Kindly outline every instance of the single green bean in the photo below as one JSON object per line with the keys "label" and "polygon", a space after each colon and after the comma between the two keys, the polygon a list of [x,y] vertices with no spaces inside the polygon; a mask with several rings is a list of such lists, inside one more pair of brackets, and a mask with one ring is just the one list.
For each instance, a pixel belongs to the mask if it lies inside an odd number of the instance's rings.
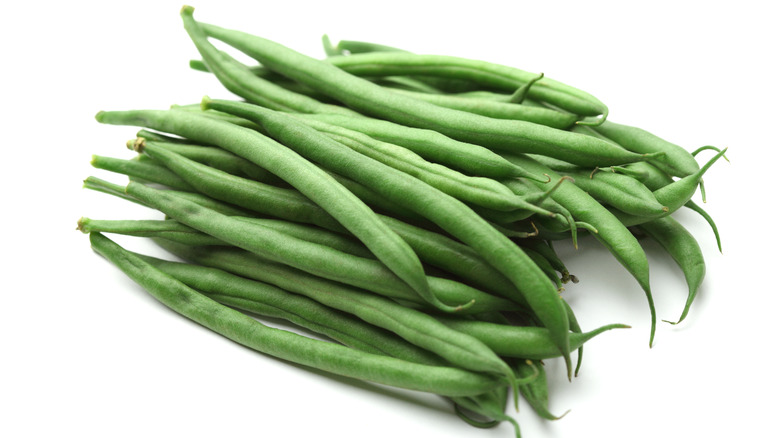
{"label": "single green bean", "polygon": [[671,324],[678,324],[685,319],[704,279],[706,270],[704,258],[698,242],[684,226],[670,216],[653,220],[640,225],[639,228],[662,246],[682,270],[688,287],[688,296],[682,313],[678,321]]}
{"label": "single green bean", "polygon": [[[500,356],[540,360],[560,357],[560,353],[557,349],[549,334],[549,330],[541,327],[526,327],[497,324],[482,321],[439,317],[444,324],[451,328],[468,334],[482,341]],[[631,328],[623,324],[609,324],[585,333],[571,333],[571,351],[576,350],[589,340],[606,331],[618,328]]]}

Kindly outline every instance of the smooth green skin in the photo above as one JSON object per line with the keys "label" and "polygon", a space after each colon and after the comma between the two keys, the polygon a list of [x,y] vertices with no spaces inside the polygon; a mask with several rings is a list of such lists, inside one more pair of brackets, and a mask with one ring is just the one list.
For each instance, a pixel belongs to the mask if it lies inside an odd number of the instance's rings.
{"label": "smooth green skin", "polygon": [[185,29],[201,55],[207,67],[228,90],[250,102],[277,110],[291,112],[328,112],[357,115],[355,112],[343,107],[325,104],[307,96],[292,92],[259,77],[247,67],[224,52],[220,51],[209,42],[207,37],[199,27],[190,25],[185,21]]}
{"label": "smooth green skin", "polygon": [[[439,317],[441,321],[450,328],[470,335],[482,341],[497,354],[504,357],[509,357],[541,360],[559,357],[560,353],[551,338],[548,330],[541,327],[529,327],[504,325],[481,321]],[[623,324],[610,324],[585,333],[572,333],[570,337],[572,352],[594,337],[606,331],[618,328],[630,328]]]}
{"label": "smooth green skin", "polygon": [[170,148],[153,141],[136,141],[133,145],[134,150],[149,156],[164,165],[197,191],[212,198],[227,202],[261,214],[271,215],[290,221],[314,224],[330,230],[340,230],[344,229],[331,215],[298,191],[291,189],[277,187],[257,181],[232,175],[224,171],[187,159]]}
{"label": "smooth green skin", "polygon": [[[634,163],[628,166],[630,169],[644,174],[645,178],[639,179],[651,190],[656,190],[674,182],[673,178],[652,164],[644,162],[645,163]],[[712,217],[700,206],[691,200],[684,206],[696,212],[705,219],[712,229],[719,250],[722,254],[722,244],[718,228]]]}
{"label": "smooth green skin", "polygon": [[241,32],[229,30],[210,25],[195,23],[190,12],[182,13],[183,19],[191,25],[200,25],[209,36],[222,41],[256,59],[264,65],[366,114],[415,127],[432,129],[459,140],[479,144],[495,150],[536,153],[552,156],[585,166],[614,165],[643,160],[649,157],[630,152],[598,139],[527,122],[515,120],[496,119],[442,107],[395,93],[370,82],[354,76],[334,66],[296,52],[268,40]]}
{"label": "smooth green skin", "polygon": [[[247,251],[234,247],[196,247],[158,239],[159,244],[175,255],[191,262],[224,270],[245,277],[272,284],[286,290],[302,294],[314,289],[337,296],[345,289],[352,290],[349,286],[311,275],[286,265],[271,262]],[[472,288],[456,287],[460,283],[430,276],[432,283],[441,283],[441,287],[436,290],[443,302],[455,303],[473,299],[476,303],[471,307],[462,309],[457,315],[473,315],[488,312],[521,310],[519,306],[506,300],[482,293]],[[410,307],[422,309],[426,308],[421,298],[404,299],[390,297],[399,302],[403,301]]]}
{"label": "smooth green skin", "polygon": [[[602,243],[639,283],[645,294],[651,311],[651,324],[650,347],[654,339],[656,323],[656,314],[649,281],[649,265],[645,252],[635,237],[617,217],[592,197],[570,182],[564,182],[561,187],[551,195],[553,199],[569,211],[577,219],[592,225],[597,229],[598,233],[591,233],[598,241]],[[526,168],[549,174],[552,179],[561,178],[558,174],[527,156],[517,155],[510,156],[506,154],[506,158]]]}
{"label": "smooth green skin", "polygon": [[[507,178],[527,175],[524,171],[494,152],[481,146],[458,141],[432,130],[411,127],[384,120],[366,117],[361,118],[330,114],[299,114],[295,116],[303,120],[311,119],[346,128],[363,133],[377,139],[404,147],[416,153],[427,160],[460,170],[467,174],[493,178]],[[533,175],[538,178],[542,175]]]}
{"label": "smooth green skin", "polygon": [[542,214],[551,214],[515,195],[507,187],[492,179],[480,177],[470,177],[440,165],[427,162],[413,152],[395,145],[377,140],[361,133],[308,119],[303,119],[306,124],[361,154],[374,159],[402,172],[409,174],[453,197],[467,203],[501,211],[511,211],[521,209],[528,210]]}
{"label": "smooth green skin", "polygon": [[219,148],[207,146],[180,144],[156,140],[139,135],[138,138],[144,138],[148,144],[150,140],[160,147],[165,148],[177,154],[189,159],[208,166],[213,167],[234,175],[241,175],[259,182],[273,185],[284,184],[278,177],[246,160]]}
{"label": "smooth green skin", "polygon": [[[464,306],[473,305],[473,302],[460,303],[454,306],[442,304],[438,305],[420,296],[384,265],[377,260],[354,256],[328,247],[293,237],[253,222],[223,215],[170,193],[132,182],[126,187],[126,192],[177,221],[217,238],[227,243],[254,253],[274,261],[286,264],[318,276],[369,290],[378,294],[408,300],[422,298],[433,307],[446,312],[456,312]],[[429,286],[429,290],[441,287],[440,282]],[[435,303],[440,303],[439,298],[434,294]],[[426,275],[426,282],[430,281]]]}
{"label": "smooth green skin", "polygon": [[[482,259],[469,247],[442,234],[412,225],[390,216],[377,215],[383,222],[409,244],[423,262],[444,270],[483,290],[505,297],[517,297],[517,290],[510,281]],[[275,217],[288,217],[288,212],[315,210],[296,218],[300,220],[310,219],[307,223],[315,224],[337,232],[346,232],[340,225],[328,226],[333,222],[329,214],[294,191],[295,196],[288,197],[287,201],[292,204],[283,210],[271,210],[259,208]],[[167,193],[182,196],[203,206],[230,216],[246,216],[252,213],[238,210],[198,193],[172,192]],[[90,188],[136,202],[140,201],[125,194],[124,187],[90,177],[87,181]],[[262,189],[245,191],[254,200],[243,204],[250,207],[263,206],[274,201],[260,195],[268,192]],[[242,202],[234,197],[242,192],[235,188],[223,192],[223,199],[229,202]],[[186,233],[168,237],[183,243],[191,242],[191,234]],[[208,172],[198,172],[196,168],[194,174],[205,178]],[[357,255],[362,255],[341,246],[340,250]],[[149,230],[136,230],[133,232],[149,232]]]}
{"label": "smooth green skin", "polygon": [[402,339],[391,333],[341,311],[335,310],[307,297],[289,292],[274,286],[231,274],[221,270],[187,263],[171,262],[156,258],[140,256],[147,262],[156,268],[195,289],[218,302],[260,315],[285,319],[297,325],[329,337],[351,347],[370,353],[386,355],[417,363],[429,365],[443,365],[447,363],[439,357]]}
{"label": "smooth green skin", "polygon": [[[327,306],[356,316],[370,324],[389,330],[411,343],[434,353],[463,369],[506,375],[511,382],[513,380],[508,365],[481,342],[470,336],[447,327],[431,316],[417,310],[406,307],[387,298],[344,285],[335,286],[336,294],[330,282],[324,279],[306,275],[291,275],[288,269],[277,270],[274,263],[260,261],[253,263],[253,272],[249,275],[239,266],[222,267],[204,264],[272,285],[291,292],[305,296]],[[167,249],[172,248],[175,255],[177,246],[169,243],[162,245]],[[223,295],[231,294],[230,290],[222,290]],[[283,271],[287,278],[279,278]],[[214,249],[219,253],[220,249]]]}
{"label": "smooth green skin", "polygon": [[[79,222],[79,229],[86,233],[91,232],[113,233],[143,237],[155,237],[164,238],[188,245],[227,245],[223,241],[171,219],[161,220],[95,220],[87,218],[81,218]],[[373,255],[362,245],[344,235],[331,232],[318,228],[275,219],[240,217],[234,219],[244,220],[250,223],[268,228],[293,237],[326,246],[354,256],[374,259]]]}
{"label": "smooth green skin", "polygon": [[526,121],[547,126],[558,129],[567,129],[578,120],[577,116],[546,108],[523,105],[515,103],[500,102],[441,94],[434,94],[398,89],[392,91],[399,93],[440,106],[494,118]]}
{"label": "smooth green skin", "polygon": [[[423,172],[452,180],[452,184],[456,184],[509,196],[514,195],[511,191],[491,178],[470,176],[445,166],[427,161],[414,152],[392,143],[376,139],[362,132],[306,117],[296,118],[318,131],[338,137],[352,139],[356,144],[348,146],[379,161],[386,157],[399,161],[408,166],[409,172],[422,179]],[[434,185],[432,180],[429,184]]]}
{"label": "smooth green skin", "polygon": [[224,242],[173,220],[96,220],[83,217],[78,220],[78,230],[84,233],[108,233],[152,238],[159,237],[190,245],[224,245]]}
{"label": "smooth green skin", "polygon": [[97,155],[93,155],[90,164],[97,169],[105,170],[126,175],[132,178],[140,178],[146,180],[151,180],[175,189],[190,191],[194,191],[194,188],[189,184],[170,171],[150,163],[102,156]]}
{"label": "smooth green skin", "polygon": [[409,175],[367,158],[344,146],[291,117],[254,105],[228,101],[204,101],[204,106],[247,118],[260,125],[274,137],[303,155],[366,186],[386,198],[418,213],[475,250],[484,260],[510,279],[543,325],[550,330],[566,361],[570,365],[568,336],[569,332],[568,320],[557,290],[544,273],[522,250],[463,203]]}
{"label": "smooth green skin", "polygon": [[725,148],[706,163],[694,174],[681,178],[654,191],[653,192],[654,197],[662,204],[668,207],[668,210],[662,214],[650,216],[638,216],[630,215],[620,212],[614,212],[615,216],[626,226],[632,226],[641,224],[651,220],[667,216],[682,207],[689,202],[699,187],[701,180],[706,171],[725,154],[728,148]]}
{"label": "smooth green skin", "polygon": [[414,390],[449,396],[470,396],[490,391],[503,384],[501,380],[493,376],[471,372],[452,367],[439,367],[423,365],[386,356],[366,353],[337,344],[316,340],[282,330],[267,327],[247,315],[224,306],[198,293],[194,290],[151,266],[99,233],[92,233],[90,239],[93,249],[110,261],[162,303],[174,311],[240,344],[266,354],[285,360],[343,376]]}
{"label": "smooth green skin", "polygon": [[[383,221],[412,247],[424,263],[434,266],[462,279],[481,290],[509,299],[518,300],[517,289],[509,279],[495,268],[489,264],[470,247],[439,233],[410,225],[400,220],[387,216],[379,216]],[[527,306],[527,302],[520,305]]]}
{"label": "smooth green skin", "polygon": [[606,171],[575,170],[563,172],[560,174],[572,177],[576,185],[599,201],[628,214],[639,216],[656,216],[668,213],[669,207],[662,204],[646,186],[632,177]]}
{"label": "smooth green skin", "polygon": [[[464,80],[477,83],[484,87],[513,92],[527,83],[538,79],[538,74],[523,71],[515,68],[482,61],[442,55],[421,55],[398,51],[390,52],[384,51],[326,58],[328,62],[351,74],[358,76],[430,76]],[[591,95],[548,78],[536,82],[528,91],[530,97],[548,103],[553,106],[584,116],[595,116],[606,114],[607,110],[606,106]]]}
{"label": "smooth green skin", "polygon": [[268,170],[283,179],[321,207],[367,246],[378,259],[422,296],[435,301],[430,292],[421,263],[413,251],[405,242],[382,223],[371,209],[325,172],[301,156],[258,132],[184,111],[131,110],[127,111],[101,112],[95,118],[102,123],[141,126],[216,145],[248,160]]}
{"label": "smooth green skin", "polygon": [[683,177],[699,172],[699,166],[693,155],[678,145],[669,142],[651,133],[636,127],[618,124],[610,121],[606,121],[599,126],[593,127],[595,131],[620,145],[630,151],[642,154],[661,152],[665,154],[657,158],[656,164],[663,167],[665,171],[674,176]]}
{"label": "smooth green skin", "polygon": [[670,216],[639,224],[640,229],[660,244],[679,266],[684,274],[688,288],[688,296],[682,313],[678,321],[672,324],[678,324],[685,319],[704,279],[706,271],[705,261],[700,247],[694,236],[681,224]]}

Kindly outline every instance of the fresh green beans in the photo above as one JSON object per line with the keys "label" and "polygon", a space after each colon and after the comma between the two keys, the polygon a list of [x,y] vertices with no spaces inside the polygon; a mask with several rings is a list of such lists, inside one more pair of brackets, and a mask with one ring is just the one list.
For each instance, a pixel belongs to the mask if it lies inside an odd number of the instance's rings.
{"label": "fresh green beans", "polygon": [[499,380],[492,376],[465,371],[457,368],[428,366],[380,355],[365,353],[339,345],[307,338],[293,333],[268,327],[241,313],[216,303],[136,257],[99,233],[92,233],[89,238],[94,249],[114,264],[161,302],[176,312],[240,344],[275,357],[348,377],[371,381],[398,387],[450,396],[468,396],[486,393],[501,384]]}
{"label": "fresh green beans", "polygon": [[474,249],[480,256],[511,280],[533,311],[550,331],[567,363],[567,368],[571,373],[568,340],[568,320],[556,289],[541,270],[521,249],[464,204],[434,188],[410,176],[362,156],[303,124],[296,122],[294,118],[269,110],[236,102],[205,100],[206,107],[245,117],[260,125],[279,141],[311,159],[368,186],[381,195],[422,215]]}
{"label": "fresh green beans", "polygon": [[584,166],[621,164],[648,159],[648,156],[628,152],[611,144],[594,138],[517,120],[496,119],[441,107],[422,101],[393,93],[367,81],[357,78],[334,66],[293,51],[266,39],[193,21],[192,8],[184,8],[181,13],[186,26],[200,26],[209,36],[220,40],[246,53],[268,67],[369,115],[375,116],[411,126],[433,129],[459,140],[466,141],[505,151],[532,153],[554,156]]}
{"label": "fresh green beans", "polygon": [[297,154],[255,131],[181,111],[143,111],[132,111],[100,112],[96,117],[99,122],[113,124],[134,124],[218,145],[263,167],[285,180],[319,205],[359,238],[379,259],[420,294],[435,303],[435,298],[431,295],[421,264],[411,248],[383,224],[370,209],[350,192],[317,167]]}

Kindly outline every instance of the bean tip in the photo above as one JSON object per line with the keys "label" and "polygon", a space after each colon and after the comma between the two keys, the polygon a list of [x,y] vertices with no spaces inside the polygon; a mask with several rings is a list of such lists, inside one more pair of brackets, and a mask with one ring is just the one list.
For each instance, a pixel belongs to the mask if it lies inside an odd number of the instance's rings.
{"label": "bean tip", "polygon": [[212,100],[211,99],[209,96],[206,95],[205,94],[201,100],[201,104],[200,105],[201,109],[205,111],[205,110],[209,109],[210,104]]}
{"label": "bean tip", "polygon": [[192,6],[187,5],[183,5],[180,11],[180,14],[183,15],[192,15],[194,12],[194,7]]}
{"label": "bean tip", "polygon": [[102,123],[102,121],[104,117],[105,111],[102,110],[97,113],[96,112],[95,118],[98,122]]}
{"label": "bean tip", "polygon": [[86,234],[89,232],[86,228],[90,219],[86,217],[81,217],[77,222],[77,226],[76,230],[81,231],[81,232]]}

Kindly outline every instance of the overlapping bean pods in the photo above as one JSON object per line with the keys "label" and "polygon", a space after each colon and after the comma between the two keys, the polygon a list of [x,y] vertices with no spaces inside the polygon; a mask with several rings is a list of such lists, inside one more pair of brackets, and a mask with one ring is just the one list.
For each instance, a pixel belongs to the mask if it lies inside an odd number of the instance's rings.
{"label": "overlapping bean pods", "polygon": [[[550,413],[547,361],[563,360],[568,380],[578,375],[583,364],[584,344],[603,332],[629,326],[613,322],[582,330],[574,307],[563,298],[575,293],[579,279],[556,250],[559,241],[571,241],[576,250],[579,235],[598,240],[637,281],[647,298],[651,317],[650,346],[658,330],[647,256],[643,238],[652,239],[681,267],[688,291],[680,316],[665,322],[683,323],[704,283],[705,256],[695,237],[673,214],[685,206],[703,215],[722,244],[713,219],[692,200],[705,174],[727,151],[707,145],[692,152],[645,130],[613,122],[606,105],[589,93],[538,74],[507,66],[450,56],[422,55],[377,43],[344,40],[335,45],[324,37],[325,59],[316,59],[261,37],[196,21],[191,6],[180,10],[184,27],[202,60],[192,60],[190,67],[209,73],[243,101],[192,97],[200,103],[157,109],[102,111],[95,116],[100,123],[141,127],[136,138],[125,143],[136,155],[129,159],[94,154],[92,166],[130,179],[122,185],[91,176],[83,186],[159,211],[161,218],[106,220],[81,217],[77,229],[89,235],[92,247],[172,310],[236,342],[269,355],[339,375],[448,397],[460,419],[482,429],[509,421],[520,437],[520,424],[507,410],[508,401],[522,396],[542,419],[557,420],[565,416]],[[104,235],[114,234],[151,239],[179,262],[129,252]],[[263,318],[279,318],[334,341],[326,342],[261,324]],[[235,48],[261,63],[249,67],[227,52]],[[698,152],[716,151],[707,161],[697,162]],[[222,51],[210,42],[214,38],[230,47]]]}

